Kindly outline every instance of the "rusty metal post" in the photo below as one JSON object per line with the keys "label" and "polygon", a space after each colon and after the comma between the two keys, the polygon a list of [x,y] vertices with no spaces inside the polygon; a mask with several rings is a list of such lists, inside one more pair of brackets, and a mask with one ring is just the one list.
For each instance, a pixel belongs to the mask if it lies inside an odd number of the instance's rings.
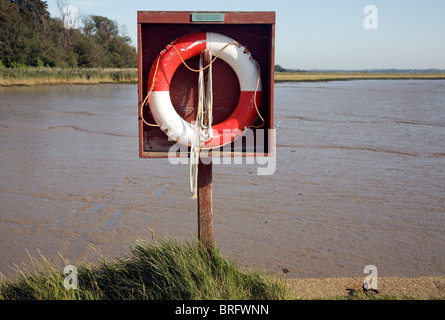
{"label": "rusty metal post", "polygon": [[[202,162],[199,154],[198,171],[198,178],[197,176],[198,184],[198,238],[203,247],[207,249],[209,253],[213,252],[214,239],[213,238],[213,197],[212,174],[212,161],[207,164]],[[211,55],[209,50],[204,50],[204,66],[207,66],[211,60]],[[204,72],[204,78],[207,80],[208,70],[207,68]],[[207,81],[205,80],[205,87],[207,87]]]}

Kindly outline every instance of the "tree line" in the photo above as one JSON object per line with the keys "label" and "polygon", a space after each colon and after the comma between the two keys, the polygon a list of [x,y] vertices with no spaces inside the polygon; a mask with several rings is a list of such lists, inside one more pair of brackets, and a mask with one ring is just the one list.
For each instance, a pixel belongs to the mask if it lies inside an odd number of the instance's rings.
{"label": "tree line", "polygon": [[[47,3],[40,0],[0,0],[0,67],[21,67],[34,66],[38,67],[83,68],[132,68],[137,67],[137,58],[136,49],[132,46],[130,37],[126,35],[125,27],[120,31],[117,22],[101,16],[91,15],[82,18],[82,27],[78,29],[66,28],[63,19],[50,16]],[[62,2],[58,1],[59,8],[62,14]]]}

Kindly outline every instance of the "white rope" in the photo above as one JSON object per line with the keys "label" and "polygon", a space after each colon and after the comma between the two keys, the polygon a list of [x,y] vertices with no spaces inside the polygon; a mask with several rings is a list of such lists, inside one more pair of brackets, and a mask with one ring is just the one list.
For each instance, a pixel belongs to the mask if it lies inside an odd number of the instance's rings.
{"label": "white rope", "polygon": [[[198,102],[196,119],[195,124],[193,142],[192,140],[190,155],[190,190],[193,195],[192,199],[197,199],[198,162],[199,163],[200,150],[204,147],[206,142],[212,139],[213,135],[212,127],[213,115],[213,102],[212,79],[212,64],[208,65],[207,84],[207,88],[205,88],[204,71],[204,63],[205,55],[207,50],[200,56],[199,65],[198,92]],[[207,52],[210,56],[209,62],[212,57],[210,51]]]}

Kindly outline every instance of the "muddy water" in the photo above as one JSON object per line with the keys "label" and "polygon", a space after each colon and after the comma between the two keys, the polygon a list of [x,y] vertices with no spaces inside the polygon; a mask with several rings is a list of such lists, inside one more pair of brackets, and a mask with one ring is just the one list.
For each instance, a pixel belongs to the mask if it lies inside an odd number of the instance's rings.
{"label": "muddy water", "polygon": [[[445,276],[445,81],[367,81],[277,84],[275,90],[275,125],[277,129],[277,154],[275,175],[257,176],[257,165],[214,165],[214,226],[215,240],[223,255],[241,265],[280,274],[286,268],[288,277],[339,277],[362,276],[365,265],[376,265],[380,276]],[[40,252],[57,263],[59,253],[74,262],[99,260],[98,250],[106,257],[117,257],[129,253],[128,245],[137,238],[150,239],[160,236],[191,238],[197,234],[196,202],[190,199],[187,165],[170,165],[167,159],[138,159],[137,90],[136,85],[103,85],[98,86],[69,86],[0,88],[0,273],[9,274],[13,264],[29,263],[28,252],[35,257]]]}

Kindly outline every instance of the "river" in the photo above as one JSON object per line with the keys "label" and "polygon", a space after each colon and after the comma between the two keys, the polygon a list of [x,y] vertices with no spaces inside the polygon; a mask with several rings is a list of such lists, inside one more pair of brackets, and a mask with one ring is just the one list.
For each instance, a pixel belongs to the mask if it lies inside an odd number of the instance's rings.
{"label": "river", "polygon": [[[224,256],[244,268],[253,268],[288,277],[341,277],[364,276],[363,269],[368,265],[376,266],[380,276],[445,276],[445,80],[359,80],[315,83],[283,83],[275,85],[276,168],[274,175],[257,176],[257,164],[214,165],[214,233],[216,245]],[[137,85],[0,87],[0,272],[10,276],[13,265],[31,264],[28,254],[34,256],[42,255],[62,265],[59,253],[75,264],[100,260],[99,252],[107,259],[129,254],[129,245],[138,238],[150,240],[165,236],[189,240],[197,235],[197,207],[189,192],[189,166],[171,165],[167,159],[138,159]]]}

